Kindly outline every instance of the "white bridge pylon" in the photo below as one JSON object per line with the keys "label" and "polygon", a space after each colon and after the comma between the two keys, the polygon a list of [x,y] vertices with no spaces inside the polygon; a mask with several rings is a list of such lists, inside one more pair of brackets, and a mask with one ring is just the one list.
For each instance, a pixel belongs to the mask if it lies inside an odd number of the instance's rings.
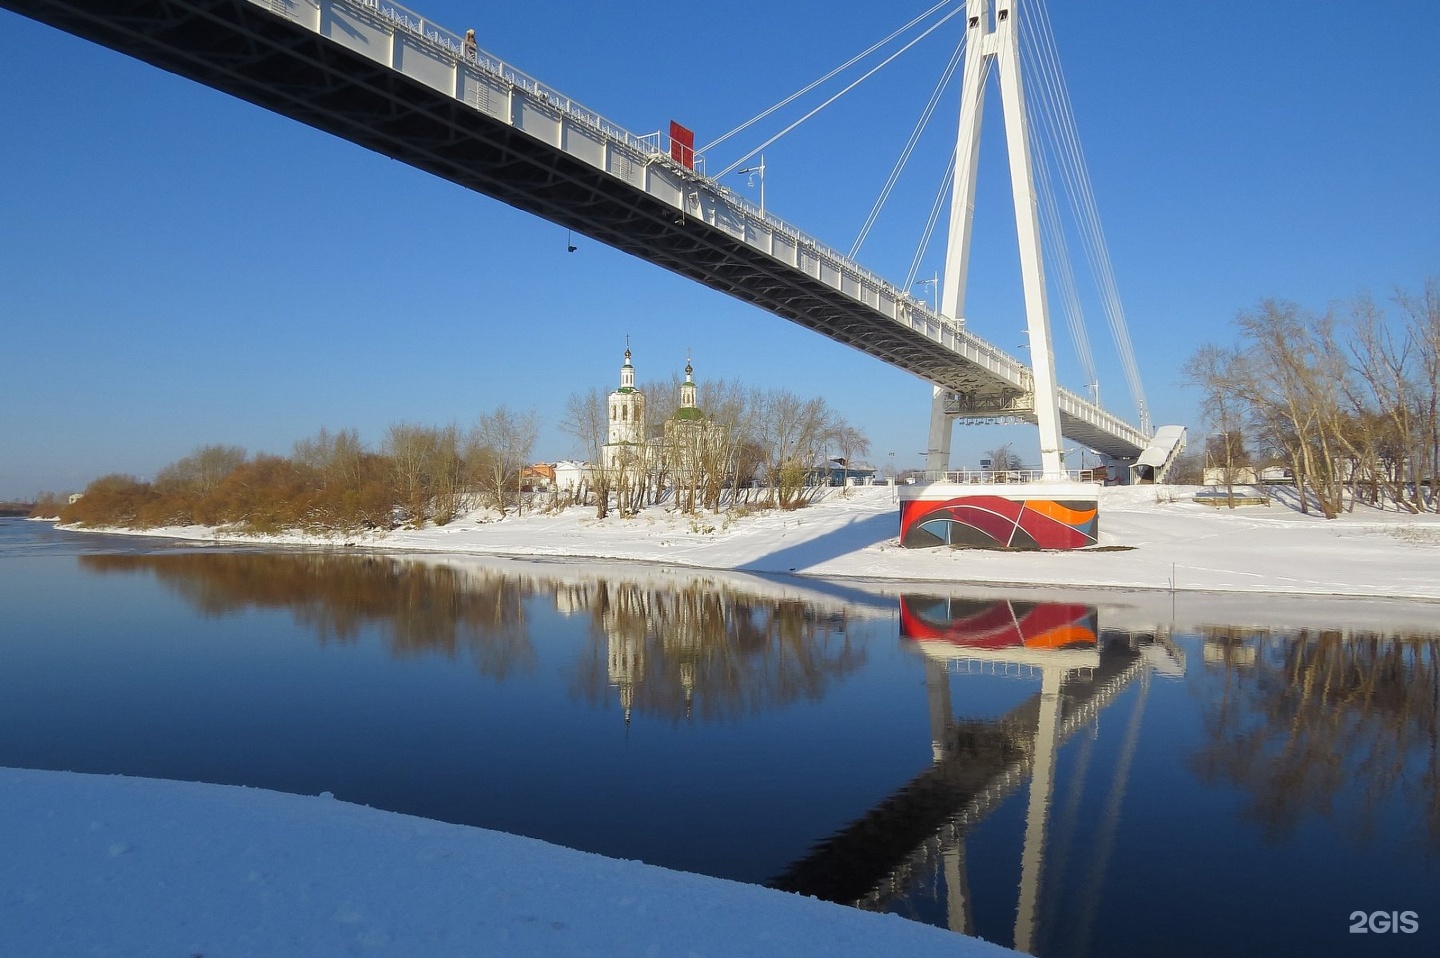
{"label": "white bridge pylon", "polygon": [[[1020,61],[1017,0],[995,0],[992,19],[991,0],[968,0],[966,14],[966,49],[941,307],[942,315],[958,321],[963,319],[972,237],[981,127],[989,63],[996,64],[1001,95],[1033,377],[1033,413],[1039,429],[1043,481],[1067,480],[1038,212]],[[926,467],[931,474],[948,471],[957,396],[938,384],[934,389]]]}

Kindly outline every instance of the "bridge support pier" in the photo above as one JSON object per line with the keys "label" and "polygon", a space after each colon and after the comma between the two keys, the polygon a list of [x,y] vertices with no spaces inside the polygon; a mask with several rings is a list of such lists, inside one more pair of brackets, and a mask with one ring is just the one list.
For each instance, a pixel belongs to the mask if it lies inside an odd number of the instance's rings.
{"label": "bridge support pier", "polygon": [[1032,483],[966,483],[936,482],[900,487],[900,546],[907,548],[925,548],[941,546],[996,549],[1071,550],[1095,545],[1098,539],[1098,488],[1097,484],[1063,481]]}
{"label": "bridge support pier", "polygon": [[950,469],[950,459],[953,430],[953,420],[947,409],[947,390],[939,386],[935,386],[933,392],[926,463],[927,474],[942,474]]}

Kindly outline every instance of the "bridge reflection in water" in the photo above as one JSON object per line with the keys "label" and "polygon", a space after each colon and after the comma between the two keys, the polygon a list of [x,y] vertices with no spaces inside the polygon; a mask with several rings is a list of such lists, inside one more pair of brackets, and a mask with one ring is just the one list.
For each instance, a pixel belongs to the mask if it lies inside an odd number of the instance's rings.
{"label": "bridge reflection in water", "polygon": [[[901,637],[925,662],[933,758],[931,766],[844,829],[815,846],[811,853],[769,883],[774,887],[881,911],[906,898],[926,876],[942,875],[948,924],[953,931],[976,934],[965,852],[967,835],[1028,779],[1029,789],[1013,943],[1017,950],[1033,954],[1038,946],[1045,854],[1058,750],[1071,736],[1094,725],[1100,712],[1137,680],[1141,688],[1121,749],[1099,830],[1093,887],[1097,887],[1115,834],[1122,799],[1138,737],[1149,673],[1183,674],[1184,656],[1167,635],[1099,631],[1099,609],[1090,605],[1006,600],[980,601],[905,594],[900,599]],[[1040,683],[1040,691],[997,719],[957,719],[951,701],[951,675],[957,672],[995,673]]]}

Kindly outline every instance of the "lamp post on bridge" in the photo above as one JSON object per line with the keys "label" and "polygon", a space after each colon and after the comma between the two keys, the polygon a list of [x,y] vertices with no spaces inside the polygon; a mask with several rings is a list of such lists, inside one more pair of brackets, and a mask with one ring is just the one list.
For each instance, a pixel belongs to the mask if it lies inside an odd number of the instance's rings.
{"label": "lamp post on bridge", "polygon": [[753,186],[757,175],[759,180],[759,209],[763,216],[765,212],[765,163],[764,154],[760,153],[759,162],[756,166],[735,171],[739,175],[749,175],[747,183]]}
{"label": "lamp post on bridge", "polygon": [[931,278],[918,281],[914,285],[915,288],[924,287],[929,287],[930,293],[930,306],[932,311],[937,312],[939,308],[938,301],[939,279],[938,273]]}

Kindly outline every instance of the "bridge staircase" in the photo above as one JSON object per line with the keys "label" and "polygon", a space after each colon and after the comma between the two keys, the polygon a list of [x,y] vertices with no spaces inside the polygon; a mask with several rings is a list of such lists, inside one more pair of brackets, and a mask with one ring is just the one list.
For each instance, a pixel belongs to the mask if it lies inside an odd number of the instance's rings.
{"label": "bridge staircase", "polygon": [[1132,482],[1162,483],[1187,446],[1187,430],[1182,426],[1161,426],[1156,432],[1150,443],[1131,467]]}

